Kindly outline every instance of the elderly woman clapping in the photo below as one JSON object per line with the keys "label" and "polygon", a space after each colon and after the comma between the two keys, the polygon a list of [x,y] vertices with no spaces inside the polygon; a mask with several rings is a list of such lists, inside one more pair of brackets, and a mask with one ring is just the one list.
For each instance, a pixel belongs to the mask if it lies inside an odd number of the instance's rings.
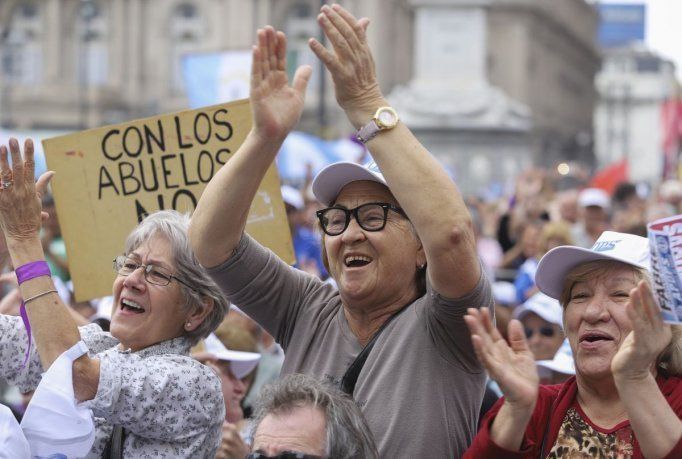
{"label": "elderly woman clapping", "polygon": [[662,323],[659,309],[652,295],[648,271],[649,243],[644,237],[605,231],[591,250],[570,246],[558,247],[547,253],[540,262],[536,276],[538,288],[549,296],[559,299],[564,311],[564,328],[574,356],[576,376],[558,386],[538,386],[538,377],[533,358],[519,323],[514,320],[509,327],[510,347],[501,337],[492,324],[488,312],[471,310],[466,318],[478,356],[506,395],[491,409],[467,454],[471,457],[628,457],[667,458],[682,457],[682,383],[682,337],[679,328]]}
{"label": "elderly woman clapping", "polygon": [[78,328],[57,294],[45,263],[39,235],[41,220],[40,199],[51,176],[49,172],[33,183],[33,145],[30,140],[25,143],[23,159],[17,141],[11,139],[12,168],[8,163],[8,154],[5,146],[0,147],[0,221],[16,271],[35,343],[26,366],[21,365],[26,351],[27,333],[19,317],[0,315],[0,375],[24,391],[33,390],[40,382],[42,374],[60,355],[82,340],[90,351],[73,362],[73,386],[76,399],[93,410],[96,426],[95,441],[87,457],[100,458],[105,450],[120,449],[124,457],[212,457],[219,445],[222,421],[225,415],[219,380],[215,373],[189,356],[190,347],[217,327],[227,311],[227,301],[193,256],[187,238],[188,217],[169,211],[156,213],[143,220],[127,237],[124,254],[116,258],[114,265],[117,275],[113,285],[113,303],[111,333],[104,333],[96,324]]}
{"label": "elderly woman clapping", "polygon": [[208,184],[192,219],[190,237],[197,256],[231,299],[275,337],[285,350],[283,373],[305,373],[338,385],[357,400],[375,436],[381,457],[459,457],[473,437],[486,377],[477,361],[463,319],[467,309],[491,305],[491,290],[477,257],[471,218],[454,182],[400,120],[379,89],[365,32],[369,20],[356,19],[339,5],[323,6],[317,19],[333,48],[333,52],[312,38],[309,45],[333,76],[337,101],[376,161],[365,166],[348,163],[334,163],[317,175],[312,186],[316,197],[327,207],[318,211],[327,268],[339,289],[289,266],[244,233],[249,207],[260,182],[282,143],[301,115],[305,87],[312,69],[300,67],[289,87],[286,69],[286,37],[270,27],[258,31],[258,45],[254,47],[251,93],[254,121],[251,133],[236,153]]}

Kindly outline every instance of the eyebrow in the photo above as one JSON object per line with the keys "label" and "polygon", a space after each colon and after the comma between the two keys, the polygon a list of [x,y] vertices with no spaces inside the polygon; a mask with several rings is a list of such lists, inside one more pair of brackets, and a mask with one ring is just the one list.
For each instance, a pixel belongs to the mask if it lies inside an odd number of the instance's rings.
{"label": "eyebrow", "polygon": [[[161,267],[168,270],[169,271],[173,271],[175,270],[168,265],[168,264],[162,261],[152,258],[150,259],[148,258],[146,263],[145,264],[154,266]],[[126,256],[132,258],[133,258],[141,262],[142,258],[139,254],[135,252],[132,252]]]}

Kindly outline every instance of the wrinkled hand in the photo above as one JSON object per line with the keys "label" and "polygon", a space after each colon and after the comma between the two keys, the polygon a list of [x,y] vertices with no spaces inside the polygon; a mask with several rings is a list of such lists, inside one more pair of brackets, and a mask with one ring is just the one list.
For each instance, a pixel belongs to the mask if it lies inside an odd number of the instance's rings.
{"label": "wrinkled hand", "polygon": [[258,44],[253,46],[253,55],[250,94],[253,113],[253,130],[268,141],[278,138],[284,138],[293,128],[300,118],[303,108],[305,91],[313,69],[309,66],[302,66],[297,69],[291,87],[288,81],[286,63],[286,38],[283,32],[268,26],[257,31]]}
{"label": "wrinkled hand", "polygon": [[672,334],[670,325],[663,322],[659,308],[653,296],[650,286],[644,281],[640,281],[636,288],[632,289],[630,293],[630,298],[626,306],[626,312],[632,324],[633,329],[626,337],[611,363],[611,369],[615,378],[637,380],[649,376],[660,354],[671,341]]}
{"label": "wrinkled hand", "polygon": [[318,22],[322,28],[334,51],[333,53],[326,49],[320,42],[313,38],[309,39],[309,46],[330,72],[334,83],[336,98],[338,103],[346,112],[351,122],[357,127],[367,122],[379,107],[386,104],[377,81],[374,61],[367,42],[366,31],[369,22],[368,18],[357,19],[345,9],[336,4],[330,7],[326,5],[321,8],[321,12],[318,16]]}
{"label": "wrinkled hand", "polygon": [[0,146],[0,181],[4,186],[0,184],[0,226],[8,240],[23,240],[38,237],[42,221],[41,199],[54,172],[47,172],[40,177],[37,184],[34,180],[34,149],[32,140],[27,139],[24,146],[24,159],[22,157],[18,141],[12,137],[9,142],[9,148],[12,159],[12,166],[9,165],[7,148],[3,145]]}
{"label": "wrinkled hand", "polygon": [[515,407],[530,411],[534,409],[537,400],[539,379],[534,357],[527,344],[521,324],[518,320],[512,320],[509,325],[508,332],[511,348],[507,343],[493,324],[488,309],[484,308],[480,310],[474,309],[468,309],[468,313],[464,318],[470,331],[473,345],[478,359],[485,367],[491,378],[495,380],[504,394],[507,403]]}
{"label": "wrinkled hand", "polygon": [[242,439],[236,425],[224,421],[222,428],[222,439],[216,455],[216,459],[243,459],[249,453],[249,449]]}

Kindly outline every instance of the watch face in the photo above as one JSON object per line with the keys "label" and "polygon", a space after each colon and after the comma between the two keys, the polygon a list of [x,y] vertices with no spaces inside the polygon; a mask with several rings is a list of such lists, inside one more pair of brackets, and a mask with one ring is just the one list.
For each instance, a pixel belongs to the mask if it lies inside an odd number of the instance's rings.
{"label": "watch face", "polygon": [[376,117],[377,123],[379,127],[385,129],[389,129],[395,126],[398,121],[398,117],[395,111],[387,107],[379,110]]}

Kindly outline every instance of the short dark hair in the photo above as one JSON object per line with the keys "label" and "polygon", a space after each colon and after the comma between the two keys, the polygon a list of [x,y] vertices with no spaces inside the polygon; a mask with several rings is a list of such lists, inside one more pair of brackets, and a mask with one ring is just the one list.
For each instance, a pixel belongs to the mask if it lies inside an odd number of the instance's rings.
{"label": "short dark hair", "polygon": [[324,413],[326,421],[326,456],[335,459],[375,459],[379,457],[373,437],[359,408],[354,401],[346,394],[337,389],[310,376],[301,374],[290,374],[263,388],[256,403],[254,417],[251,424],[251,433],[254,437],[260,424],[267,415],[279,415],[288,413],[297,408],[308,406],[318,408]]}

